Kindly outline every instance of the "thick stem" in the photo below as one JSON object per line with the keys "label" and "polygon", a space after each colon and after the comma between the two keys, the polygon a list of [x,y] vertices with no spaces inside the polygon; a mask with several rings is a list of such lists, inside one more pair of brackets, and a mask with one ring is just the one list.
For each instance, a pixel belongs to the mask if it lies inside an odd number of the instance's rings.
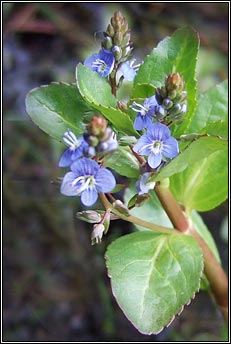
{"label": "thick stem", "polygon": [[204,260],[204,271],[209,281],[213,297],[217,305],[220,309],[223,314],[225,319],[227,320],[228,308],[228,280],[226,274],[214,255],[206,243],[202,238],[191,225],[190,222],[185,215],[183,210],[177,202],[168,187],[165,187],[160,184],[156,186],[155,190],[159,199],[169,218],[176,229],[184,234],[193,236],[197,241],[201,248],[203,252]]}
{"label": "thick stem", "polygon": [[215,301],[220,308],[224,315],[227,314],[228,306],[228,281],[227,276],[223,269],[207,245],[197,232],[191,227],[185,234],[193,236],[195,238],[202,249],[204,256],[204,271],[209,281],[211,286],[211,290],[214,296]]}
{"label": "thick stem", "polygon": [[190,226],[190,224],[182,209],[173,196],[168,187],[162,186],[162,183],[157,183],[155,189],[155,191],[163,207],[170,219],[174,227],[181,232],[183,232],[187,231]]}
{"label": "thick stem", "polygon": [[117,90],[116,79],[116,71],[114,77],[110,76],[109,79],[111,87],[111,93],[116,97]]}

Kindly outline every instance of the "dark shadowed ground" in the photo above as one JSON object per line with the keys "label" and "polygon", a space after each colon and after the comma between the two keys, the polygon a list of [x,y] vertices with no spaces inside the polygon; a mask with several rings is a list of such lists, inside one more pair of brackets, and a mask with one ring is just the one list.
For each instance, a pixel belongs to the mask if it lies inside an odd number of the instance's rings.
{"label": "dark shadowed ground", "polygon": [[[145,336],[138,333],[121,312],[111,294],[110,283],[105,270],[104,253],[108,244],[117,237],[133,231],[127,223],[115,222],[100,246],[90,246],[91,226],[75,220],[75,213],[81,209],[79,202],[74,199],[61,196],[57,187],[51,182],[63,174],[57,166],[57,162],[64,147],[51,139],[31,122],[25,111],[25,96],[30,89],[54,81],[74,82],[75,65],[91,53],[98,51],[100,33],[104,30],[115,10],[120,10],[129,19],[134,45],[134,53],[139,61],[163,38],[173,33],[177,28],[188,25],[198,31],[201,41],[201,49],[199,57],[198,76],[200,90],[204,90],[213,85],[227,78],[228,28],[228,3],[67,3],[32,3],[3,3],[3,184],[3,340],[8,342],[49,341],[97,342],[104,341],[132,342],[147,341],[216,341],[225,340],[225,333],[222,319],[205,292],[200,292],[195,299],[173,323],[170,327],[157,336]],[[205,222],[211,229],[218,243],[223,263],[227,270],[228,251],[225,220],[229,207],[225,202],[218,209],[203,214]]]}

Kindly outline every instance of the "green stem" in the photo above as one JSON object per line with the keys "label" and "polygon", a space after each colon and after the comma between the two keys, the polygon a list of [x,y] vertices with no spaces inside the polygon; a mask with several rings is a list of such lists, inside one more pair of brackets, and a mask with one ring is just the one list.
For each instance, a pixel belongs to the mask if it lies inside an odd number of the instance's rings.
{"label": "green stem", "polygon": [[100,193],[99,196],[101,201],[106,209],[110,209],[112,213],[116,215],[120,218],[124,220],[132,223],[155,231],[164,233],[171,234],[173,233],[173,230],[162,226],[153,224],[143,220],[131,215],[127,216],[123,214],[114,208],[113,206],[108,200],[104,194]]}
{"label": "green stem", "polygon": [[196,231],[185,214],[184,211],[177,202],[171,192],[169,188],[162,186],[160,183],[156,185],[155,190],[158,197],[169,218],[176,229],[184,234],[194,237],[200,246],[203,252],[204,260],[204,271],[206,276],[209,281],[212,293],[215,301],[217,305],[220,309],[223,314],[225,319],[227,320],[228,308],[228,280],[226,274],[214,255],[206,243],[200,235]]}

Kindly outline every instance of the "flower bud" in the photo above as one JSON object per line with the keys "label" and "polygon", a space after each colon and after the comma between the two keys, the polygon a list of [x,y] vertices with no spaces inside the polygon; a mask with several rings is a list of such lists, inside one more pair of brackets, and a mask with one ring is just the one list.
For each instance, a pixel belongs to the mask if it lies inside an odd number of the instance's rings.
{"label": "flower bud", "polygon": [[107,36],[106,36],[102,42],[102,47],[106,49],[106,50],[110,50],[111,49],[113,45],[111,37]]}
{"label": "flower bud", "polygon": [[137,142],[137,140],[135,136],[124,136],[119,139],[119,143],[122,145],[127,145],[125,146],[129,145],[132,146],[136,144]]}
{"label": "flower bud", "polygon": [[105,131],[107,127],[107,120],[102,116],[93,116],[91,119],[90,123],[87,125],[87,129],[88,133],[94,135],[94,136],[98,136],[102,135]]}
{"label": "flower bud", "polygon": [[[187,92],[188,91],[184,90],[185,84],[183,79],[179,73],[174,73],[168,75],[165,79],[165,85],[156,89],[155,95],[158,103],[161,107],[156,107],[155,116],[157,119],[166,124],[172,122],[178,122],[182,120],[187,110]],[[164,111],[161,109],[164,108]]]}
{"label": "flower bud", "polygon": [[77,212],[76,215],[77,218],[81,220],[85,221],[89,223],[98,223],[100,222],[102,218],[100,214],[96,211],[92,210],[87,210],[85,211]]}
{"label": "flower bud", "polygon": [[90,135],[88,134],[90,133],[84,133],[83,135],[85,140],[90,146],[95,147],[98,145],[99,141],[99,140],[96,136]]}
{"label": "flower bud", "polygon": [[175,90],[179,91],[183,90],[184,86],[184,83],[183,78],[178,74],[180,73],[173,73],[168,75],[165,81],[166,88],[168,91]]}
{"label": "flower bud", "polygon": [[123,35],[122,32],[118,31],[116,32],[115,33],[113,39],[114,40],[114,44],[117,45],[121,45],[123,39]]}
{"label": "flower bud", "polygon": [[169,109],[173,106],[173,102],[168,98],[165,98],[162,103],[162,105],[165,109]]}
{"label": "flower bud", "polygon": [[119,46],[115,45],[112,49],[112,52],[114,56],[117,61],[122,57],[122,50]]}
{"label": "flower bud", "polygon": [[121,45],[122,47],[126,47],[129,43],[131,38],[131,36],[130,32],[127,32],[124,36],[122,40]]}
{"label": "flower bud", "polygon": [[126,215],[127,216],[131,215],[130,214],[128,207],[122,202],[120,200],[116,200],[113,204],[113,207],[117,210],[122,214]]}
{"label": "flower bud", "polygon": [[93,230],[91,236],[91,245],[98,244],[101,242],[104,231],[104,225],[102,224],[96,224],[93,226]]}
{"label": "flower bud", "polygon": [[107,28],[106,33],[111,37],[113,37],[115,31],[114,30],[113,26],[110,24],[109,24]]}

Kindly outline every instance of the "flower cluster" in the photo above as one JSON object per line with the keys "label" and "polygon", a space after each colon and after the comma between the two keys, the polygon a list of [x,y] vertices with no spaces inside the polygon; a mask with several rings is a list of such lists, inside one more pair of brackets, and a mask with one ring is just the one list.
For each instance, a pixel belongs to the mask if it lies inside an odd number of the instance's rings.
{"label": "flower cluster", "polygon": [[[126,216],[130,216],[130,208],[134,206],[139,207],[150,198],[149,191],[155,187],[152,175],[157,172],[167,163],[179,154],[178,142],[171,134],[169,127],[172,123],[181,120],[187,109],[187,93],[184,89],[185,85],[183,79],[178,73],[168,75],[165,79],[164,86],[157,88],[151,97],[144,99],[142,104],[134,101],[130,107],[136,114],[133,126],[135,130],[142,131],[142,135],[137,141],[136,137],[124,136],[119,141],[121,145],[129,146],[134,154],[141,163],[141,174],[136,183],[137,192],[132,205],[127,206],[122,202],[109,194],[114,210]],[[61,187],[61,193],[67,196],[79,196],[82,204],[87,207],[92,205],[98,200],[98,194],[110,193],[115,188],[116,182],[115,178],[111,171],[103,167],[105,156],[119,147],[114,133],[103,116],[92,116],[81,137],[77,138],[71,130],[67,130],[63,136],[63,141],[68,147],[62,155],[59,161],[59,167],[68,167],[71,169],[63,176]],[[100,51],[86,58],[83,64],[103,78],[107,78],[111,86],[112,94],[116,95],[116,90],[121,84],[123,80],[133,81],[140,65],[134,65],[135,60],[130,58],[132,50],[128,25],[125,19],[120,12],[115,12],[105,32]],[[101,242],[102,237],[107,231],[112,217],[111,208],[107,208],[105,212],[89,210],[79,213],[77,217],[94,224],[91,240],[93,244]],[[127,105],[122,102],[118,102],[118,108],[122,111],[127,111]]]}
{"label": "flower cluster", "polygon": [[59,161],[59,167],[65,167],[70,166],[70,171],[66,173],[62,181],[61,188],[61,193],[67,196],[80,196],[82,204],[86,206],[91,206],[97,201],[98,193],[104,193],[112,191],[116,184],[115,178],[111,172],[101,166],[89,157],[97,159],[117,148],[118,144],[114,136],[114,132],[107,126],[107,121],[101,116],[93,116],[82,137],[77,138],[73,132],[69,129],[63,134],[63,142],[69,146],[62,155]]}
{"label": "flower cluster", "polygon": [[85,59],[84,65],[88,67],[93,71],[97,72],[101,77],[107,77],[114,73],[113,77],[115,77],[118,88],[124,79],[128,81],[133,81],[135,77],[140,64],[134,65],[135,59],[130,60],[131,56],[132,49],[130,40],[131,36],[126,19],[118,10],[111,19],[110,23],[104,33],[104,38],[101,43],[101,50]]}
{"label": "flower cluster", "polygon": [[179,122],[183,119],[187,110],[187,92],[185,89],[185,84],[183,79],[178,73],[174,73],[168,75],[165,80],[165,85],[161,87],[156,89],[156,93],[155,93],[158,104],[164,108],[164,113],[160,113],[156,112],[156,116],[161,120],[165,119],[165,123]]}
{"label": "flower cluster", "polygon": [[[158,169],[171,159],[175,158],[179,153],[178,141],[172,136],[169,127],[173,122],[180,121],[183,117],[187,108],[187,93],[184,89],[185,85],[182,76],[181,78],[178,72],[167,76],[165,80],[165,86],[156,89],[156,91],[154,95],[144,100],[143,104],[140,104],[134,101],[130,107],[133,111],[137,113],[134,123],[134,129],[140,131],[146,130],[146,133],[140,137],[140,138],[133,148],[133,151],[139,155],[147,157],[148,168],[154,171]],[[147,193],[149,189],[153,188],[153,184],[149,183],[150,171],[144,171],[144,172],[136,185],[139,195]]]}

